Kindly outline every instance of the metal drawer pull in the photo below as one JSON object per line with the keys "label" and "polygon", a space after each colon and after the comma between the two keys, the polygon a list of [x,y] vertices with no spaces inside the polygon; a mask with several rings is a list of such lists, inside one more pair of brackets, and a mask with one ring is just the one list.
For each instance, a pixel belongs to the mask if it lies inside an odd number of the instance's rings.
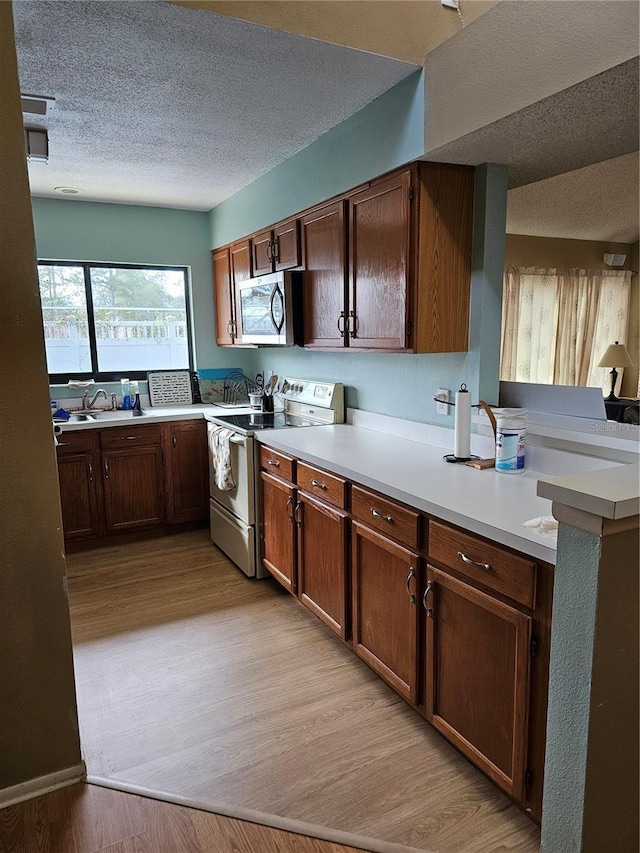
{"label": "metal drawer pull", "polygon": [[428,595],[432,592],[433,586],[433,582],[429,581],[426,586],[423,595],[422,601],[424,610],[426,611],[428,618],[433,618],[433,611],[431,607],[427,607],[427,601]]}
{"label": "metal drawer pull", "polygon": [[374,508],[371,508],[371,513],[373,517],[382,519],[386,521],[391,524],[393,523],[393,517],[389,515],[384,515],[378,511]]}
{"label": "metal drawer pull", "polygon": [[134,435],[132,436],[121,437],[121,440],[138,440],[142,437]]}
{"label": "metal drawer pull", "polygon": [[272,459],[269,459],[268,462],[269,465],[276,467],[280,467],[280,462],[276,460]]}
{"label": "metal drawer pull", "polygon": [[327,490],[327,485],[318,481],[315,478],[311,480],[311,486],[319,488],[323,490]]}
{"label": "metal drawer pull", "polygon": [[416,572],[415,567],[412,566],[407,577],[406,582],[406,587],[411,603],[415,605],[416,599],[416,595],[410,591],[410,586],[412,579],[416,577]]}
{"label": "metal drawer pull", "polygon": [[462,552],[458,550],[457,554],[463,561],[464,563],[482,568],[487,571],[491,571],[491,565],[487,563],[479,562],[475,561],[468,557]]}
{"label": "metal drawer pull", "polygon": [[73,442],[64,442],[58,441],[57,444],[57,446],[67,446],[71,444]]}

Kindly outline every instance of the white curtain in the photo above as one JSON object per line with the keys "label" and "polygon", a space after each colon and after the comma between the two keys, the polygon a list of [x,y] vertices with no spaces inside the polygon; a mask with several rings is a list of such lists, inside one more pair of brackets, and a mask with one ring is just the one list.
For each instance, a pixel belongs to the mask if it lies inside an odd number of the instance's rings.
{"label": "white curtain", "polygon": [[[570,270],[508,267],[505,271],[503,299],[501,374],[503,380],[534,382],[546,384],[593,385],[609,392],[609,370],[596,366],[609,344],[615,341],[626,342],[631,272],[571,269]],[[617,387],[623,378],[621,369]]]}
{"label": "white curtain", "polygon": [[[610,368],[599,368],[597,365],[608,346],[616,341],[627,343],[627,337],[629,314],[631,272],[614,270],[603,272],[598,312],[592,355],[589,366],[586,384],[599,387],[608,395],[611,389]],[[618,367],[618,380],[614,391],[619,396],[624,370]]]}

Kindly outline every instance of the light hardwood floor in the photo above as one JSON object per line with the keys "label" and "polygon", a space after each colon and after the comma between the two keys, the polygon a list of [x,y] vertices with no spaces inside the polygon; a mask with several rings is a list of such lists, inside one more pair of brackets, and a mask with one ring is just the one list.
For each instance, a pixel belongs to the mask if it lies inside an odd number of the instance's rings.
{"label": "light hardwood floor", "polygon": [[212,804],[223,804],[439,853],[482,853],[538,850],[539,830],[491,783],[452,748],[311,615],[273,581],[249,581],[210,544],[206,530],[78,554],[68,557],[70,599],[82,743],[89,774]]}
{"label": "light hardwood floor", "polygon": [[146,853],[359,853],[356,849],[176,805],[87,784],[79,784],[0,810],[0,850],[4,853]]}

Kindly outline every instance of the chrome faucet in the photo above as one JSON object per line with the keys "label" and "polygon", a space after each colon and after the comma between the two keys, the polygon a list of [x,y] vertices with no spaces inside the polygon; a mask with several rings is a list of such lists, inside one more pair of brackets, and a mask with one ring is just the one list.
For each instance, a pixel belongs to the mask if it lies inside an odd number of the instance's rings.
{"label": "chrome faucet", "polygon": [[89,402],[88,397],[88,391],[84,392],[82,400],[82,410],[88,410],[93,408],[98,397],[103,397],[106,401],[108,398],[108,393],[103,389],[98,389],[93,396]]}

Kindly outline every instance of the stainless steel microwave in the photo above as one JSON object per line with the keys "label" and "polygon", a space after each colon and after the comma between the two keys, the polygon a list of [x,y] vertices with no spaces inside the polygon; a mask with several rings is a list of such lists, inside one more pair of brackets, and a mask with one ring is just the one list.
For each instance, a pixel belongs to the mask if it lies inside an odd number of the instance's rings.
{"label": "stainless steel microwave", "polygon": [[236,320],[238,325],[239,343],[246,344],[281,346],[290,346],[302,343],[302,273],[282,271],[247,280],[237,285],[236,294]]}

